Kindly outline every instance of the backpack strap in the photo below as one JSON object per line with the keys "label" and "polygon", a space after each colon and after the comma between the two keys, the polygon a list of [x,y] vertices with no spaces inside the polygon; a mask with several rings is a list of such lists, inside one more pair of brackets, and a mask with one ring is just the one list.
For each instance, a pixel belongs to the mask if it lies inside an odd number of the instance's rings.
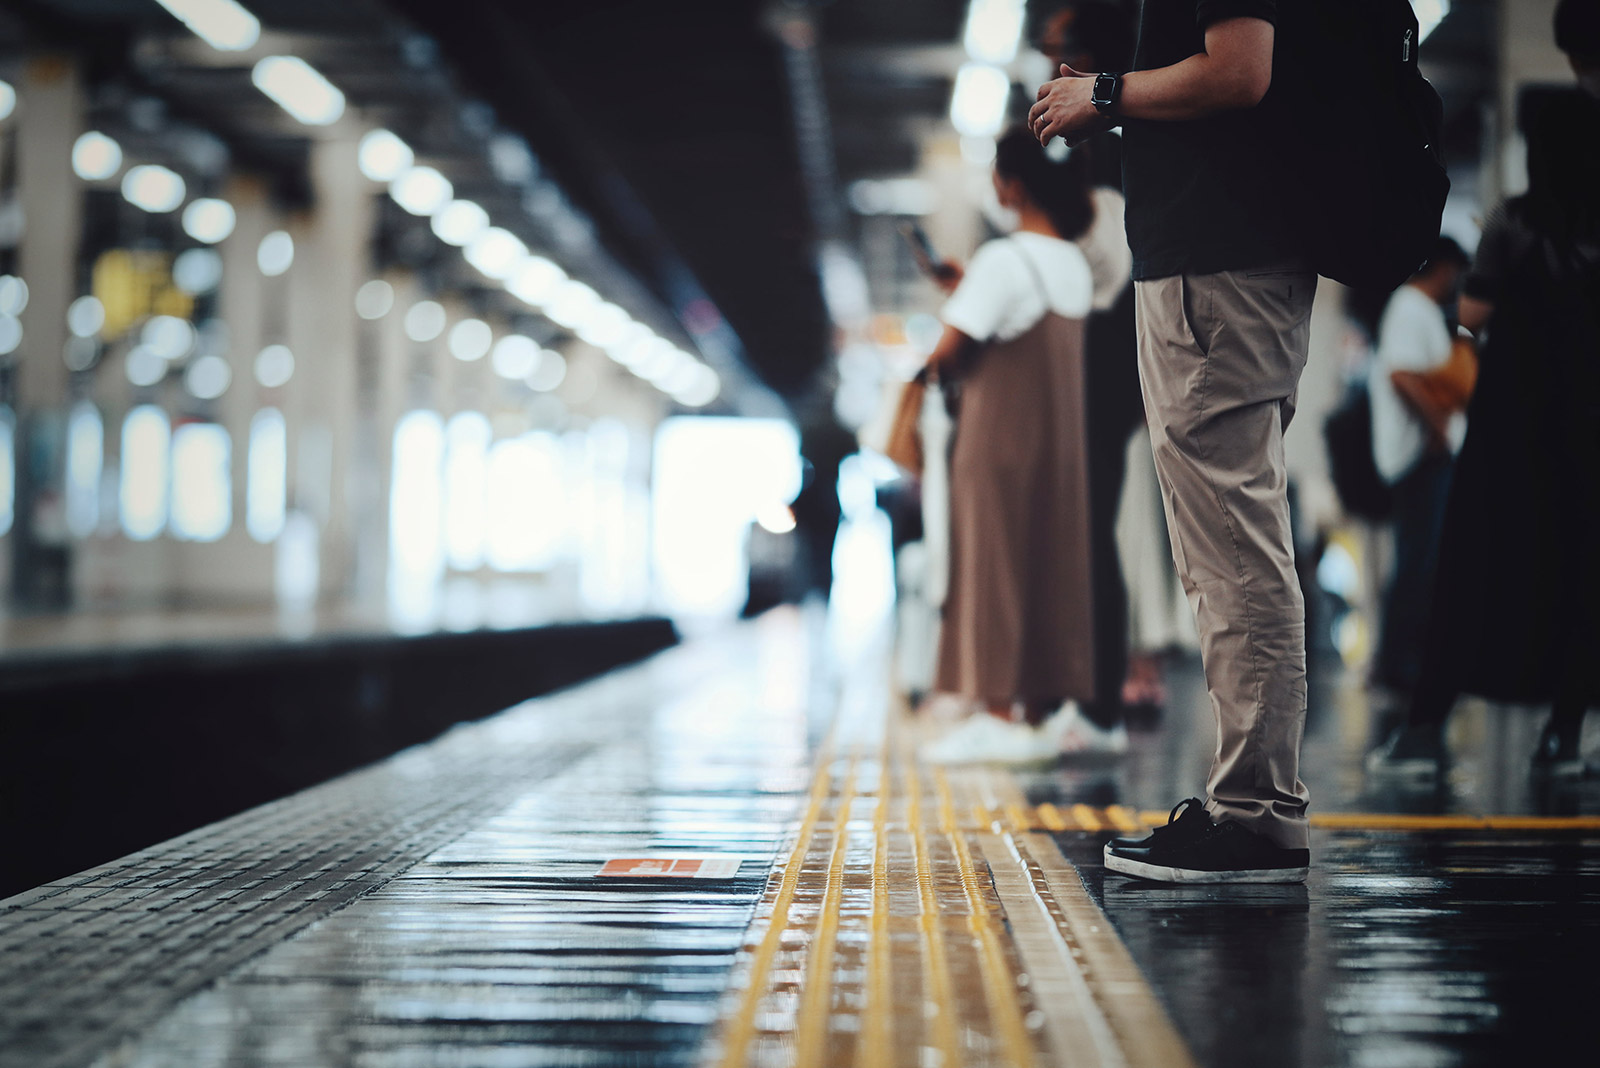
{"label": "backpack strap", "polygon": [[1026,267],[1035,284],[1036,290],[1042,301],[1045,315],[1051,314],[1052,308],[1048,292],[1046,288],[1042,272],[1031,255],[1027,253],[1021,242],[1017,241],[1013,238],[1006,238],[1009,245],[1014,248]]}

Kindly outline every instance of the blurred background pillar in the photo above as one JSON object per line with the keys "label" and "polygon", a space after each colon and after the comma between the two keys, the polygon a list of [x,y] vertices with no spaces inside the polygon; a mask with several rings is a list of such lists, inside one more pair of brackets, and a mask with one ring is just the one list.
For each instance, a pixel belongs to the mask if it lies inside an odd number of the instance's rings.
{"label": "blurred background pillar", "polygon": [[1575,79],[1568,60],[1554,45],[1553,20],[1558,0],[1499,0],[1498,31],[1499,74],[1497,120],[1492,142],[1496,166],[1491,168],[1491,185],[1484,198],[1485,207],[1491,206],[1503,197],[1519,195],[1527,190],[1525,143],[1517,124],[1520,97],[1525,87],[1538,85],[1571,86]]}
{"label": "blurred background pillar", "polygon": [[16,181],[24,222],[17,258],[17,274],[28,285],[28,300],[20,315],[23,334],[16,356],[15,408],[17,412],[15,521],[12,533],[14,599],[20,607],[39,609],[66,608],[70,600],[72,555],[65,515],[65,454],[69,372],[64,360],[67,308],[76,295],[77,268],[83,209],[83,190],[71,167],[72,144],[84,129],[84,96],[77,62],[63,56],[42,56],[27,63],[18,90]]}

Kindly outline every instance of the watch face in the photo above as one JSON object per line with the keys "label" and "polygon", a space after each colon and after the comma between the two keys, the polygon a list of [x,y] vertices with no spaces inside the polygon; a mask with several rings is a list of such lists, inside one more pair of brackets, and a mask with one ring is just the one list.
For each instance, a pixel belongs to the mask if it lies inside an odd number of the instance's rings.
{"label": "watch face", "polygon": [[1115,90],[1116,80],[1113,76],[1103,74],[1096,78],[1091,99],[1091,103],[1096,106],[1109,106],[1112,102],[1112,96]]}

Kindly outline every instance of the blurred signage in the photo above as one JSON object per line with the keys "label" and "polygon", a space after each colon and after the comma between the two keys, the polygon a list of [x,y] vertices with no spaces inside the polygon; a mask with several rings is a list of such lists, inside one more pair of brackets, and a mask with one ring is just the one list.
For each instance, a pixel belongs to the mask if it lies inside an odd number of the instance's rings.
{"label": "blurred signage", "polygon": [[92,292],[106,310],[102,336],[109,341],[120,337],[136,324],[151,316],[168,315],[187,320],[192,314],[193,298],[178,288],[172,278],[172,256],[167,253],[149,250],[110,249],[99,256],[94,265],[92,276]]}

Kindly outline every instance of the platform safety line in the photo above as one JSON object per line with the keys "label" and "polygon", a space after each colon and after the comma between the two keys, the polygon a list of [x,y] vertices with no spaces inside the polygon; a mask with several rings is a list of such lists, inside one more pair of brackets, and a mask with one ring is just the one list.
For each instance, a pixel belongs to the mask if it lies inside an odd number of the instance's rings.
{"label": "platform safety line", "polygon": [[957,1020],[940,911],[932,882],[932,864],[922,812],[922,788],[914,760],[906,763],[907,821],[912,837],[919,897],[919,921],[924,951],[922,955],[925,998],[931,998],[933,1005],[932,1025],[934,1046],[940,1055],[939,1068],[959,1068],[963,1061],[957,1028]]}
{"label": "platform safety line", "polygon": [[892,753],[886,724],[874,821],[874,853],[872,867],[872,896],[866,1002],[863,1014],[862,1034],[856,1050],[856,1068],[889,1068],[893,1063],[893,1023],[891,945],[889,930],[890,902],[888,888],[888,845],[889,809],[892,798]]}
{"label": "platform safety line", "polygon": [[1010,969],[987,906],[978,887],[978,880],[964,832],[957,824],[955,809],[947,777],[941,769],[935,769],[934,780],[939,802],[941,830],[950,840],[954,849],[961,881],[969,906],[968,926],[980,948],[979,965],[991,1019],[1000,1035],[1008,1063],[1016,1068],[1030,1068],[1034,1063],[1034,1046],[1027,1030],[1016,993],[1016,980]]}
{"label": "platform safety line", "polygon": [[727,1025],[723,1038],[721,1064],[726,1068],[747,1064],[749,1048],[755,1033],[755,1016],[761,1001],[766,994],[773,960],[788,926],[788,913],[796,892],[803,863],[832,788],[833,741],[831,733],[818,754],[818,765],[805,812],[783,874],[767,927],[753,957],[745,989],[737,1011]]}
{"label": "platform safety line", "polygon": [[825,1065],[829,1019],[831,1015],[835,957],[845,858],[848,850],[848,818],[855,796],[859,757],[852,757],[846,772],[845,785],[835,805],[834,834],[817,926],[810,945],[795,1034],[796,1064],[804,1068]]}

